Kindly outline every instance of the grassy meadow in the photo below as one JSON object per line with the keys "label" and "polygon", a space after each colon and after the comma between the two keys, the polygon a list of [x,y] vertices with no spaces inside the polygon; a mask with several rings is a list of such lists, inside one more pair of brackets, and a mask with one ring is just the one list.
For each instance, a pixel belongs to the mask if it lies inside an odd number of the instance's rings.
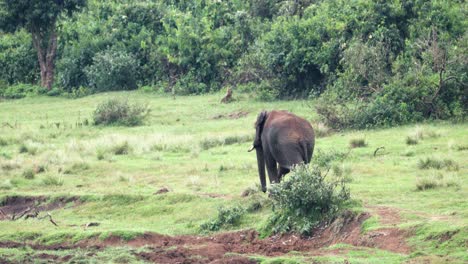
{"label": "grassy meadow", "polygon": [[[266,103],[255,101],[247,94],[235,95],[236,101],[229,104],[219,104],[221,94],[173,98],[169,96],[139,92],[115,92],[94,95],[78,99],[35,97],[0,102],[0,199],[10,196],[44,196],[51,200],[67,197],[76,197],[76,201],[59,210],[50,211],[58,227],[45,220],[32,219],[12,221],[0,221],[0,241],[31,241],[48,245],[65,241],[78,241],[92,237],[103,239],[112,234],[129,240],[145,232],[152,232],[170,235],[201,234],[200,225],[215,217],[219,206],[245,205],[257,201],[267,204],[263,209],[246,214],[239,225],[230,229],[261,229],[270,213],[267,195],[241,196],[246,189],[258,189],[258,177],[255,152],[248,153],[254,134],[253,124],[259,111],[278,109],[288,110],[311,121],[318,135],[313,160],[328,153],[349,153],[345,159],[334,162],[331,171],[346,176],[353,200],[357,201],[355,210],[373,212],[373,208],[383,206],[398,210],[401,220],[397,227],[412,232],[407,242],[412,248],[412,253],[407,255],[363,248],[353,248],[342,255],[316,257],[296,252],[277,258],[251,256],[259,261],[267,263],[308,263],[312,260],[325,263],[348,260],[352,263],[390,263],[410,261],[449,262],[462,263],[468,261],[467,245],[468,225],[468,123],[435,122],[372,130],[332,132],[320,124],[310,101],[279,101]],[[151,107],[151,114],[143,126],[132,127],[112,126],[91,126],[92,114],[98,104],[110,97],[127,98],[132,102],[145,103]],[[100,251],[89,259],[95,262],[143,262],[130,253],[134,249],[115,247]],[[39,251],[26,248],[0,248],[0,255],[12,261],[25,261]],[[376,215],[366,221],[362,231],[385,227],[385,221]],[[71,254],[78,258],[86,253],[79,249],[58,252],[58,254]],[[98,222],[99,226],[83,228],[88,222]],[[170,191],[163,194],[154,194],[163,187]]]}

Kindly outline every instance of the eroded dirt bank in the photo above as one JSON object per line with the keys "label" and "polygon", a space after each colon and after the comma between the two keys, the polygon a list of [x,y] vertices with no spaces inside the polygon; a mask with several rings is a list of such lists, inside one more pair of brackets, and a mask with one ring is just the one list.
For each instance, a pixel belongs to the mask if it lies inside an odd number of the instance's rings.
{"label": "eroded dirt bank", "polygon": [[[41,250],[58,250],[78,248],[85,248],[100,249],[110,246],[120,246],[141,247],[146,246],[147,250],[134,254],[143,260],[159,263],[255,263],[247,257],[251,255],[280,256],[292,251],[304,252],[310,255],[334,254],[333,250],[325,250],[326,247],[339,243],[344,243],[362,247],[377,248],[403,254],[409,253],[410,249],[405,240],[410,234],[406,231],[393,227],[374,230],[362,235],[361,230],[362,223],[370,217],[369,213],[354,214],[346,212],[331,223],[315,229],[312,237],[302,237],[292,234],[272,236],[261,240],[257,231],[249,230],[217,234],[212,236],[169,236],[152,233],[147,233],[129,241],[124,241],[115,235],[103,240],[96,238],[81,241],[75,244],[67,243],[53,245],[27,244],[34,249]],[[12,242],[0,242],[0,247],[21,247],[26,244]],[[334,250],[339,254],[344,250]]]}

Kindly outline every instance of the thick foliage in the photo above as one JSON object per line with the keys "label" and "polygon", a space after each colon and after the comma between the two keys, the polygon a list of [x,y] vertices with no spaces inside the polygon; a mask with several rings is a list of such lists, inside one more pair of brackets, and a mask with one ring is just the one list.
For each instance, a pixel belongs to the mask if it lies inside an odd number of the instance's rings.
{"label": "thick foliage", "polygon": [[270,196],[273,202],[273,214],[270,219],[266,228],[268,233],[271,229],[274,233],[291,232],[296,232],[307,235],[311,232],[313,228],[322,223],[330,220],[337,215],[342,208],[345,202],[350,199],[349,189],[347,188],[343,179],[326,179],[326,175],[318,168],[312,168],[302,165],[296,167],[291,174],[282,182],[273,186],[270,191]]}
{"label": "thick foliage", "polygon": [[94,113],[93,117],[95,125],[114,125],[135,126],[143,124],[144,120],[148,115],[150,111],[147,105],[132,104],[127,101],[129,100],[117,99],[110,99],[98,105]]}
{"label": "thick foliage", "polygon": [[2,80],[8,84],[23,83],[36,83],[38,77],[37,56],[36,52],[33,48],[31,37],[26,31],[20,31],[13,35],[7,33],[0,38],[0,80]]}
{"label": "thick foliage", "polygon": [[14,85],[9,86],[0,84],[0,98],[15,99],[17,99],[25,97],[29,95],[32,95],[43,94],[47,93],[47,90],[39,86],[19,83]]}
{"label": "thick foliage", "polygon": [[93,64],[86,68],[85,71],[91,87],[92,87],[97,91],[122,90],[129,90],[137,88],[135,76],[137,71],[137,61],[132,57],[134,56],[118,51],[109,50],[97,53],[93,59]]}
{"label": "thick foliage", "polygon": [[[197,94],[215,91],[228,84],[240,90],[255,93],[259,100],[274,100],[279,98],[322,97],[318,110],[325,122],[336,128],[352,127],[361,128],[399,124],[432,118],[465,120],[468,110],[468,75],[466,2],[456,0],[444,1],[409,0],[405,1],[363,0],[352,1],[342,0],[318,1],[305,0],[293,1],[274,0],[182,1],[139,1],[130,3],[90,0],[87,8],[71,17],[60,19],[57,71],[59,85],[63,90],[71,93],[83,86],[90,87],[90,92],[151,86],[175,94]],[[21,82],[32,83],[39,79],[30,38],[20,31],[12,35],[2,35],[0,42],[0,79],[9,84]],[[3,26],[8,24],[10,16],[2,16]],[[80,4],[82,0],[67,1]],[[22,18],[15,16],[22,23]]]}

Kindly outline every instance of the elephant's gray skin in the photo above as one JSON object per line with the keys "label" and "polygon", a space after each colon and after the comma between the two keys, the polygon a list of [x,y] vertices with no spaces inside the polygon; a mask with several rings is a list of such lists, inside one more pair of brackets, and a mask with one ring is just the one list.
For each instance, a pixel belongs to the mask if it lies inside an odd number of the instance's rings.
{"label": "elephant's gray skin", "polygon": [[314,131],[310,123],[304,119],[286,111],[263,111],[258,116],[255,124],[256,134],[252,147],[249,151],[256,149],[259,176],[262,187],[262,191],[266,193],[265,163],[268,173],[270,183],[279,183],[284,175],[289,172],[294,165],[302,163],[308,164],[312,158],[315,141]]}

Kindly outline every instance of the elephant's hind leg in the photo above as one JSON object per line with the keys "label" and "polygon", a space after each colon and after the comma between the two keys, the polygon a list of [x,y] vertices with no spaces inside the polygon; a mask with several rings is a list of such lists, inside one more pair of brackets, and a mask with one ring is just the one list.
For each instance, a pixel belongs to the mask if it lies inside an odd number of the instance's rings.
{"label": "elephant's hind leg", "polygon": [[265,154],[265,159],[266,167],[267,169],[270,182],[271,183],[277,183],[279,182],[278,175],[277,163],[271,155],[272,154],[266,153]]}
{"label": "elephant's hind leg", "polygon": [[290,169],[286,168],[280,166],[279,168],[278,175],[278,182],[282,182],[281,181],[285,174],[289,173],[290,171]]}

